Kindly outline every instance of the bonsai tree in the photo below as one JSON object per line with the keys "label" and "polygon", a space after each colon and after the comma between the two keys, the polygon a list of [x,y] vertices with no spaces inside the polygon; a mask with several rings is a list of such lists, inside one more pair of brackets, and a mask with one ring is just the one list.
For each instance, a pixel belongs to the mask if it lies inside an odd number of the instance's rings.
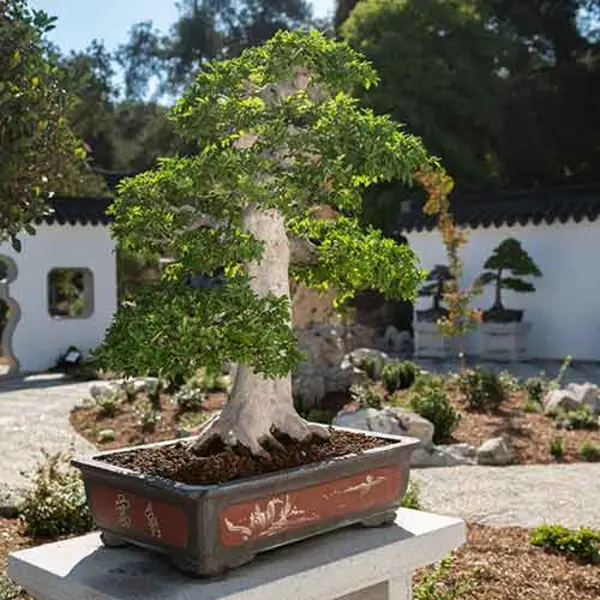
{"label": "bonsai tree", "polygon": [[[134,302],[120,308],[96,357],[100,366],[128,375],[153,374],[169,380],[187,378],[200,367],[218,370],[225,361],[239,363],[231,395],[219,418],[204,430],[197,442],[200,446],[217,437],[228,447],[243,447],[256,456],[280,444],[274,433],[299,441],[328,431],[305,422],[293,408],[291,372],[302,357],[296,345],[291,322],[289,276],[323,291],[332,285],[339,293],[338,302],[348,300],[356,290],[376,289],[393,298],[413,299],[424,276],[410,247],[385,238],[378,229],[363,229],[353,215],[360,214],[363,188],[376,182],[397,179],[410,183],[419,170],[438,168],[420,141],[388,118],[362,108],[349,92],[376,84],[376,72],[353,50],[314,31],[279,32],[263,46],[249,49],[236,58],[207,63],[174,107],[171,117],[181,136],[197,144],[197,154],[162,159],[158,168],[124,181],[112,208],[115,235],[126,250],[164,253],[175,258],[159,284],[141,287]],[[191,287],[183,281],[191,274],[201,272],[209,275],[224,265],[225,276],[220,286]]]}
{"label": "bonsai tree", "polygon": [[452,276],[448,267],[444,265],[436,265],[428,274],[426,278],[425,283],[419,290],[418,295],[422,297],[432,297],[433,303],[431,309],[416,312],[418,320],[430,322],[436,322],[442,316],[446,315],[448,311],[441,305],[445,292],[446,282],[451,280]]}
{"label": "bonsai tree", "polygon": [[[542,273],[529,255],[522,247],[519,241],[509,237],[501,243],[493,252],[484,265],[485,271],[479,278],[481,285],[493,284],[495,288],[495,300],[491,309],[483,313],[483,321],[508,322],[521,321],[523,310],[515,310],[505,309],[502,302],[501,293],[504,288],[517,292],[528,293],[535,291],[535,285],[521,278],[528,276],[540,277]],[[510,272],[510,276],[504,276],[506,271]]]}

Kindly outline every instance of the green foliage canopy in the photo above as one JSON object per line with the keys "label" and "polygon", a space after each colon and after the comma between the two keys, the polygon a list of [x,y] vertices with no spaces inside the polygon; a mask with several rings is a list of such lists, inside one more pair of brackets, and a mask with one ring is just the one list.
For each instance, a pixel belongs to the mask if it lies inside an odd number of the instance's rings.
{"label": "green foliage canopy", "polygon": [[[265,46],[248,49],[238,58],[208,63],[174,108],[171,117],[180,135],[198,148],[196,156],[162,159],[159,168],[124,181],[112,209],[115,219],[114,232],[126,250],[136,252],[160,251],[174,257],[159,292],[140,296],[133,305],[120,311],[97,356],[102,363],[131,375],[143,364],[146,371],[191,372],[200,365],[213,367],[228,359],[244,363],[269,376],[286,375],[300,359],[289,322],[288,298],[255,297],[242,265],[262,259],[262,243],[242,228],[242,212],[249,206],[277,210],[285,217],[290,233],[315,247],[315,262],[294,268],[293,275],[321,289],[333,284],[345,300],[356,290],[375,288],[396,297],[413,297],[423,276],[412,251],[372,229],[362,230],[353,215],[361,212],[362,190],[376,182],[397,179],[410,183],[416,171],[438,165],[419,140],[389,118],[360,107],[350,92],[357,87],[366,88],[378,82],[374,70],[357,52],[316,32],[279,32]],[[215,290],[186,288],[181,279],[196,272],[213,272],[223,265],[228,278]],[[327,204],[345,215],[322,222],[313,217],[314,209]],[[304,79],[308,86],[294,83]]]}

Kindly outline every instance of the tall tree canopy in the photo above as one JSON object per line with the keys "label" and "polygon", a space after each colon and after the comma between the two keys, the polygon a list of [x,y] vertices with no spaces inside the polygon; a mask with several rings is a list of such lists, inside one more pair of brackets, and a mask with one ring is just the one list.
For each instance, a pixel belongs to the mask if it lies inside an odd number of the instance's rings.
{"label": "tall tree canopy", "polygon": [[63,74],[51,58],[43,41],[43,36],[52,26],[53,20],[41,11],[30,10],[24,0],[6,0],[0,4],[0,242],[11,238],[15,246],[19,246],[17,235],[24,228],[33,233],[32,221],[44,211],[46,197],[49,192],[65,194],[89,194],[102,190],[102,181],[86,166],[86,152],[69,124],[68,117],[73,104],[73,96],[66,91],[63,85]]}
{"label": "tall tree canopy", "polygon": [[358,4],[341,28],[342,36],[371,60],[381,77],[382,85],[364,94],[364,101],[378,113],[387,114],[404,122],[422,137],[430,150],[441,157],[449,170],[463,187],[477,187],[493,175],[492,135],[499,118],[497,98],[500,84],[499,72],[505,51],[500,37],[487,27],[487,14],[471,0],[364,0]]}
{"label": "tall tree canopy", "polygon": [[458,190],[481,189],[498,186],[505,189],[593,182],[600,180],[600,107],[596,100],[600,92],[600,46],[599,42],[600,4],[599,0],[421,0],[338,0],[336,16],[339,33],[373,60],[382,77],[383,86],[365,95],[365,102],[379,110],[404,115],[406,120],[442,158],[456,177]]}
{"label": "tall tree canopy", "polygon": [[119,59],[126,73],[126,92],[129,97],[142,97],[147,93],[149,83],[154,78],[159,81],[159,92],[175,94],[191,81],[196,69],[207,60],[236,56],[245,48],[262,44],[279,30],[292,29],[311,22],[310,4],[305,0],[245,0],[238,2],[231,0],[180,0],[180,17],[166,36],[154,29],[151,22],[140,22],[132,28],[129,41],[120,48]]}

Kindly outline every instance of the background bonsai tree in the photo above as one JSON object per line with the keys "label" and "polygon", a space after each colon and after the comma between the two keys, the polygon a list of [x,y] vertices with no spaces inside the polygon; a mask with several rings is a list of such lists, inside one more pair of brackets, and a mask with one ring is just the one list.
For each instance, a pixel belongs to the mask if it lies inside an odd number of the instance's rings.
{"label": "background bonsai tree", "polygon": [[[376,72],[357,52],[316,32],[280,32],[263,46],[247,50],[238,58],[208,63],[173,109],[171,117],[181,136],[197,144],[197,155],[162,159],[158,168],[122,182],[113,208],[114,232],[124,248],[131,251],[154,251],[175,257],[159,285],[141,287],[134,302],[120,308],[96,357],[101,366],[127,375],[152,374],[171,380],[190,376],[200,367],[218,370],[227,359],[239,364],[229,401],[219,417],[196,442],[200,445],[217,436],[229,447],[242,446],[257,456],[270,446],[279,447],[275,432],[301,441],[315,434],[327,436],[326,430],[309,425],[294,411],[290,373],[301,358],[293,333],[289,295],[290,276],[321,290],[333,285],[342,303],[359,290],[376,289],[391,297],[413,299],[424,276],[410,247],[385,238],[379,230],[363,229],[353,215],[360,214],[363,188],[373,183],[396,178],[411,183],[418,170],[439,168],[420,141],[388,118],[360,108],[351,90],[376,84]],[[192,273],[211,273],[223,265],[226,270],[222,285],[209,288],[187,286],[183,280]]]}
{"label": "background bonsai tree", "polygon": [[425,310],[417,311],[417,319],[421,321],[435,322],[441,317],[448,313],[442,305],[443,298],[445,293],[446,282],[451,280],[452,276],[448,267],[444,265],[435,265],[432,270],[428,273],[424,284],[419,290],[418,295],[422,297],[432,297],[432,308]]}
{"label": "background bonsai tree", "polygon": [[[523,310],[505,309],[502,302],[501,293],[504,288],[517,292],[523,293],[536,291],[534,285],[521,277],[529,276],[540,277],[542,273],[529,255],[522,247],[519,241],[510,237],[501,243],[493,252],[484,265],[485,271],[479,278],[481,285],[495,284],[495,300],[491,309],[483,312],[483,321],[507,322],[522,321]],[[510,272],[510,276],[503,276],[506,271]]]}

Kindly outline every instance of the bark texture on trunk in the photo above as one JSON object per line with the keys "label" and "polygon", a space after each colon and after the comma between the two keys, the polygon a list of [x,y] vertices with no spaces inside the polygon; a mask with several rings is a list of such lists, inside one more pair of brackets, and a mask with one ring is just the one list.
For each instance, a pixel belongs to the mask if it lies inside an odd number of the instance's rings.
{"label": "bark texture on trunk", "polygon": [[[327,434],[323,429],[310,425],[299,416],[293,406],[291,375],[277,379],[268,379],[254,372],[250,366],[240,365],[237,371],[231,395],[221,414],[220,419],[206,429],[196,442],[196,446],[202,445],[217,436],[227,445],[233,447],[241,445],[255,455],[263,454],[266,448],[280,446],[273,436],[274,431],[285,434],[296,440],[305,439],[315,434],[325,438]],[[244,230],[252,234],[264,243],[263,260],[246,265],[247,272],[251,279],[251,287],[257,295],[264,297],[269,293],[290,298],[289,275],[290,249],[283,216],[276,210],[263,210],[252,206],[244,209],[243,220]]]}

